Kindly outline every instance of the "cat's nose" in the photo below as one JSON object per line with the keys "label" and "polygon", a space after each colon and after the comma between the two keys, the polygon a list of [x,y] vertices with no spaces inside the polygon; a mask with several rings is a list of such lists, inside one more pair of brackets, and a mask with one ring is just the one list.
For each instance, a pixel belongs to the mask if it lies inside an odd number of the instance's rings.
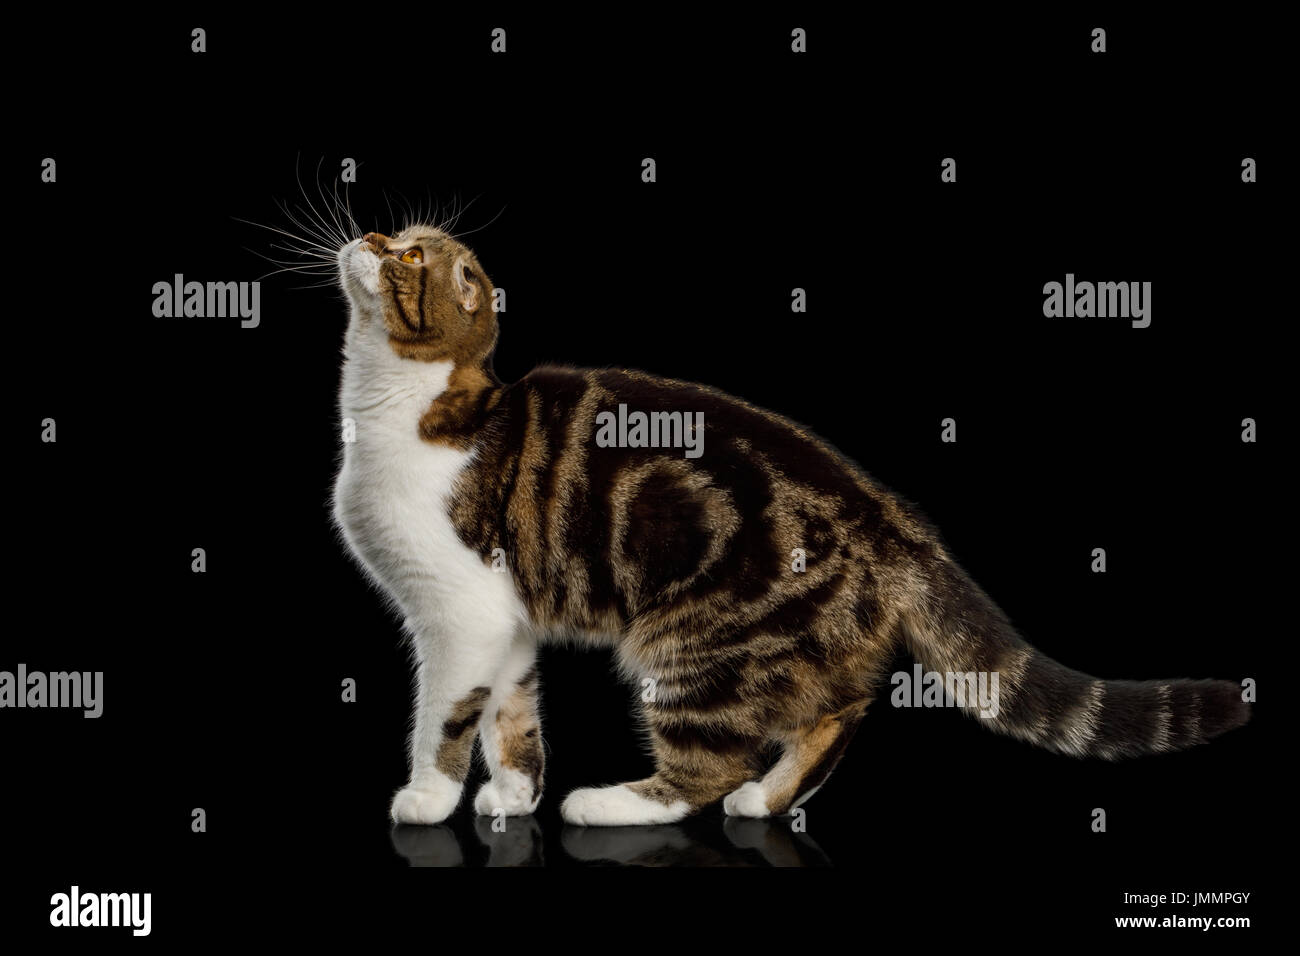
{"label": "cat's nose", "polygon": [[388,237],[378,233],[372,232],[365,234],[362,238],[362,243],[367,243],[373,246],[378,250],[384,249],[388,243]]}

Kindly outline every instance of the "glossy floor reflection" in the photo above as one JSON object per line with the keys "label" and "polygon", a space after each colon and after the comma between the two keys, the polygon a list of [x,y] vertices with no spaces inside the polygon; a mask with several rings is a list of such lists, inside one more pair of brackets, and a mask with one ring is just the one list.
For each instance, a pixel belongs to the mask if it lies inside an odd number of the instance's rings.
{"label": "glossy floor reflection", "polygon": [[800,867],[831,866],[830,860],[808,834],[794,831],[790,816],[763,820],[708,817],[672,825],[621,827],[581,827],[559,824],[558,839],[549,842],[540,822],[534,817],[508,818],[494,826],[493,818],[480,817],[432,827],[399,825],[391,829],[392,848],[413,867],[517,867],[559,865],[575,866],[694,867]]}

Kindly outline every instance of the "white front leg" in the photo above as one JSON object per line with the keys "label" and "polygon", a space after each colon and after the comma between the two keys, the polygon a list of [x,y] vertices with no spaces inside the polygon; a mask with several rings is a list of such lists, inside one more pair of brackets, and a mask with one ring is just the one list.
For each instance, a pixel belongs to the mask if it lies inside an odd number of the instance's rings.
{"label": "white front leg", "polygon": [[457,630],[407,622],[413,633],[417,666],[417,685],[413,730],[410,741],[410,782],[395,795],[390,812],[395,823],[436,824],[446,819],[457,807],[471,764],[473,743],[483,711],[488,705],[494,681],[510,651],[513,626],[479,627]]}

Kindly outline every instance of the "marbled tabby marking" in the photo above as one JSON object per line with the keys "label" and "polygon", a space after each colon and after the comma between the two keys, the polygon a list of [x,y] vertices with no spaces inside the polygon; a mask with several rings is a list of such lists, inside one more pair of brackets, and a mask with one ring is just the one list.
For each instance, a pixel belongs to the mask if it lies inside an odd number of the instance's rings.
{"label": "marbled tabby marking", "polygon": [[449,778],[456,781],[463,781],[469,773],[476,726],[491,693],[487,686],[474,689],[469,695],[454,704],[450,715],[444,722],[442,730],[443,736],[437,754],[436,766]]}

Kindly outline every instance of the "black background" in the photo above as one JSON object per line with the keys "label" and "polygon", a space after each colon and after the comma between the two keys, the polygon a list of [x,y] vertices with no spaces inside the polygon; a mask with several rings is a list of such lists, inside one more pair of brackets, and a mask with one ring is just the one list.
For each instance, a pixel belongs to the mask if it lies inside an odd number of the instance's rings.
{"label": "black background", "polygon": [[[1124,892],[1251,890],[1251,903],[1214,911],[1268,922],[1268,866],[1279,853],[1280,750],[1267,678],[1279,666],[1282,516],[1278,506],[1286,329],[1277,136],[1283,126],[1270,25],[1188,21],[1146,25],[1109,15],[850,21],[792,10],[725,18],[546,19],[379,8],[303,23],[184,14],[133,24],[30,22],[11,39],[44,62],[14,83],[9,274],[23,293],[9,313],[6,395],[11,421],[10,605],[26,619],[5,629],[0,669],[105,671],[105,716],[48,710],[3,711],[6,926],[19,933],[46,931],[52,892],[151,890],[155,939],[237,938],[252,925],[299,940],[410,925],[515,913],[519,897],[572,933],[604,920],[636,935],[678,918],[810,930],[821,918],[955,935],[1114,934]],[[508,300],[495,367],[510,382],[541,361],[631,367],[714,385],[805,423],[931,516],[961,561],[1036,646],[1067,664],[1104,678],[1256,677],[1264,691],[1251,725],[1203,749],[1121,764],[1077,762],[994,736],[949,711],[874,708],[833,779],[807,805],[808,839],[792,840],[786,820],[757,825],[770,846],[833,870],[759,878],[686,872],[608,880],[580,870],[584,853],[639,862],[760,866],[780,857],[734,846],[716,809],[668,834],[590,839],[561,824],[557,806],[570,788],[642,778],[651,770],[631,718],[633,690],[616,682],[608,655],[548,647],[541,656],[549,775],[530,860],[570,871],[545,881],[397,872],[415,862],[491,861],[466,801],[440,836],[390,832],[387,802],[404,780],[411,675],[396,625],[338,546],[327,518],[338,443],[335,400],[345,310],[339,293],[282,274],[262,281],[262,323],[152,317],[153,282],[257,280],[274,236],[240,220],[287,226],[275,203],[330,189],[345,156],[361,164],[348,198],[365,228],[392,229],[388,206],[472,204],[458,226]],[[1042,285],[1065,277],[1152,282],[1152,326],[1043,318]],[[791,27],[809,30],[809,54],[790,54]],[[1089,53],[1091,27],[1108,28],[1108,53]],[[508,29],[508,54],[488,52],[493,26]],[[208,53],[190,53],[191,27],[207,28]],[[1244,156],[1259,161],[1260,183],[1240,182]],[[42,157],[58,160],[58,183],[39,182]],[[1240,442],[1242,418],[1259,421],[1259,443]],[[938,181],[945,156],[958,159],[958,183]],[[43,418],[58,420],[57,444],[37,440]],[[807,289],[808,314],[790,313],[793,287]],[[208,573],[190,573],[192,548],[207,549]],[[207,810],[208,833],[190,832],[191,808]],[[1108,551],[1107,574],[1089,571],[1093,547]],[[952,416],[960,441],[940,443],[940,420]],[[1107,809],[1108,833],[1090,831],[1092,808]],[[640,181],[645,156],[656,158],[658,182]],[[339,701],[346,677],[358,681],[357,703]]]}

